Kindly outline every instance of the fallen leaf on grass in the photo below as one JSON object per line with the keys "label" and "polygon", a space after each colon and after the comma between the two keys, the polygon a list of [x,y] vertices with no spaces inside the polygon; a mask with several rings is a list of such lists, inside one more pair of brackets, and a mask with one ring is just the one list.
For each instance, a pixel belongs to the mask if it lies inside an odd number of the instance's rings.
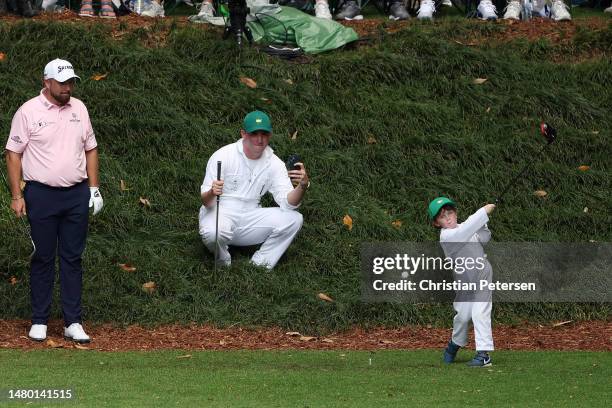
{"label": "fallen leaf on grass", "polygon": [[557,327],[561,326],[566,325],[572,322],[572,320],[568,320],[570,321],[565,321],[556,323],[551,326],[553,327]]}
{"label": "fallen leaf on grass", "polygon": [[240,82],[252,89],[254,89],[257,87],[257,83],[252,79],[247,77],[240,77]]}
{"label": "fallen leaf on grass", "polygon": [[52,348],[62,348],[65,346],[62,344],[58,343],[51,339],[49,339],[46,341],[46,345]]}
{"label": "fallen leaf on grass", "polygon": [[402,221],[398,219],[399,220],[396,220],[391,223],[393,227],[397,228],[395,229],[400,229],[402,225]]}
{"label": "fallen leaf on grass", "polygon": [[90,78],[95,81],[99,81],[105,79],[108,75],[108,73],[104,73],[106,74],[95,74]]}
{"label": "fallen leaf on grass", "polygon": [[187,354],[185,355],[177,356],[177,359],[181,359],[190,358],[193,356],[191,354]]}
{"label": "fallen leaf on grass", "polygon": [[0,62],[5,60],[6,58],[6,54],[1,52],[0,53]]}
{"label": "fallen leaf on grass", "polygon": [[286,335],[293,337],[301,336],[302,335],[298,332],[287,332]]}
{"label": "fallen leaf on grass", "polygon": [[292,140],[296,140],[298,135],[298,130],[297,130],[292,134],[291,139]]}
{"label": "fallen leaf on grass", "polygon": [[372,136],[370,136],[367,140],[367,144],[375,144],[377,143],[377,139]]}
{"label": "fallen leaf on grass", "polygon": [[534,192],[534,195],[538,197],[542,198],[547,196],[547,192],[542,190],[538,190]]}
{"label": "fallen leaf on grass", "polygon": [[473,84],[478,84],[476,85],[483,84],[489,80],[486,78],[477,78],[473,80]]}
{"label": "fallen leaf on grass", "polygon": [[488,108],[487,106],[486,113],[489,113],[491,109],[490,105]]}
{"label": "fallen leaf on grass", "polygon": [[130,189],[126,187],[128,186],[127,185],[126,183],[122,178],[120,181],[120,190],[123,191],[127,191]]}
{"label": "fallen leaf on grass", "polygon": [[317,337],[309,336],[302,336],[298,339],[301,341],[306,341],[304,342],[315,340],[316,338]]}
{"label": "fallen leaf on grass", "polygon": [[266,103],[270,104],[273,102],[269,99],[264,97],[262,97],[259,99]]}
{"label": "fallen leaf on grass", "polygon": [[348,214],[344,216],[343,220],[343,224],[347,227],[349,231],[351,231],[353,226],[353,221],[351,217]]}
{"label": "fallen leaf on grass", "polygon": [[329,302],[334,302],[334,300],[330,297],[324,293],[320,293],[316,296],[320,299]]}
{"label": "fallen leaf on grass", "polygon": [[583,211],[584,213],[588,213],[589,210],[588,207],[584,207]]}
{"label": "fallen leaf on grass", "polygon": [[150,201],[146,198],[141,197],[140,196],[139,201],[143,206],[150,208],[151,206],[151,205]]}
{"label": "fallen leaf on grass", "polygon": [[9,280],[9,283],[14,286],[15,285],[18,283],[18,279],[14,276],[11,276]]}
{"label": "fallen leaf on grass", "polygon": [[90,348],[86,346],[82,345],[78,343],[74,343],[73,347],[80,350],[90,350]]}
{"label": "fallen leaf on grass", "polygon": [[123,264],[118,264],[118,265],[123,271],[128,272],[134,272],[136,271],[136,267],[135,267],[130,264],[127,263]]}
{"label": "fallen leaf on grass", "polygon": [[152,294],[156,289],[156,283],[152,281],[148,282],[147,282],[142,285],[142,290],[146,292],[147,293]]}
{"label": "fallen leaf on grass", "polygon": [[597,135],[599,134],[599,131],[595,130],[591,132],[592,134]]}
{"label": "fallen leaf on grass", "polygon": [[579,170],[583,172],[585,172],[589,170],[590,168],[590,166],[586,165],[582,165],[578,167],[578,171]]}
{"label": "fallen leaf on grass", "polygon": [[292,85],[295,83],[290,79],[284,79],[284,83],[285,82],[290,85]]}

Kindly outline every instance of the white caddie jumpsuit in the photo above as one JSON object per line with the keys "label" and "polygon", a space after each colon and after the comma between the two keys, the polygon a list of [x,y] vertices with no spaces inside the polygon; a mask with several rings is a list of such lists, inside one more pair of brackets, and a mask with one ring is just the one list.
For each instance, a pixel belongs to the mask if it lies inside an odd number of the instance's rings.
{"label": "white caddie jumpsuit", "polygon": [[[454,273],[455,280],[478,282],[482,279],[491,282],[492,278],[492,267],[487,259],[483,247],[491,238],[491,234],[487,226],[488,218],[486,211],[483,207],[454,229],[442,229],[440,236],[440,242],[446,256],[456,260],[457,258],[474,259],[480,258],[484,259],[484,268],[467,270],[460,274]],[[452,340],[456,344],[463,347],[467,344],[469,324],[472,320],[474,327],[476,351],[494,351],[491,323],[492,299],[492,293],[487,290],[477,292],[473,297],[479,301],[456,301],[460,298],[458,294],[453,304],[456,314],[454,318]]]}
{"label": "white caddie jumpsuit", "polygon": [[[208,161],[204,180],[201,186],[201,194],[211,189],[213,180],[217,177],[217,162],[221,160],[221,179],[224,180],[223,193],[220,197],[219,228],[218,237],[219,242],[218,255],[220,262],[229,265],[232,260],[227,245],[244,246],[262,244],[251,259],[254,264],[272,269],[289,246],[301,228],[303,221],[302,215],[296,210],[298,206],[293,206],[288,203],[287,196],[293,189],[284,162],[277,157],[268,145],[260,159],[250,160],[244,155],[242,138],[235,143],[223,147],[215,152]],[[207,208],[202,206],[199,213],[199,232],[204,243],[210,251],[214,252],[215,240],[216,200]],[[271,193],[279,208],[261,208],[260,199],[267,192]]]}

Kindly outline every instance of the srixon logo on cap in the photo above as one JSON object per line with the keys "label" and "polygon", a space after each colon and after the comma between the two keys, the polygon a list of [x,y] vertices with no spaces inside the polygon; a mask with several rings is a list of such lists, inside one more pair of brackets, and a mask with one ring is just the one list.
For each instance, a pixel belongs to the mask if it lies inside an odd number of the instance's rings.
{"label": "srixon logo on cap", "polygon": [[65,69],[73,70],[73,67],[71,65],[67,65],[65,66],[58,66],[57,68],[57,72],[60,73]]}

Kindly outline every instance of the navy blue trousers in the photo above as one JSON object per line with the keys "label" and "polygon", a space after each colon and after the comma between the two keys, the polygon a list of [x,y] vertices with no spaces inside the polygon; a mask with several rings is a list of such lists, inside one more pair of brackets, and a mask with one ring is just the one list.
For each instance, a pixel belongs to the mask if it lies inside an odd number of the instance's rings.
{"label": "navy blue trousers", "polygon": [[46,324],[50,314],[55,274],[56,253],[59,257],[60,289],[64,321],[66,327],[73,323],[81,323],[82,255],[85,248],[88,225],[88,206],[90,194],[87,182],[64,188],[52,187],[36,182],[28,182],[24,190],[27,214],[31,228],[32,236],[36,249],[31,261],[30,279],[32,315],[32,324]]}

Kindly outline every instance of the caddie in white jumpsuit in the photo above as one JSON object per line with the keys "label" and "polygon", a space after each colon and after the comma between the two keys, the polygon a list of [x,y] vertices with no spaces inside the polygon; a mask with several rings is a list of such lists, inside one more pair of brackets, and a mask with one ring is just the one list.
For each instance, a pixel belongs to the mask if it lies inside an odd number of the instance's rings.
{"label": "caddie in white jumpsuit", "polygon": [[[262,244],[251,260],[254,264],[271,269],[276,265],[299,231],[303,222],[302,216],[297,210],[310,183],[303,163],[297,163],[299,170],[287,170],[283,161],[277,157],[268,145],[272,132],[271,120],[264,112],[254,111],[245,116],[241,133],[241,139],[218,150],[210,157],[201,189],[202,206],[199,213],[199,231],[204,243],[211,252],[215,250],[216,197],[220,195],[220,203],[218,241],[218,262],[222,265],[230,265],[231,261],[228,245],[247,246]],[[271,193],[279,207],[261,208],[260,199],[267,192]],[[221,180],[217,180],[217,161],[221,161]]]}
{"label": "caddie in white jumpsuit", "polygon": [[[435,226],[441,229],[440,236],[440,242],[446,257],[456,261],[461,258],[474,260],[474,264],[467,268],[455,268],[454,279],[466,283],[475,283],[479,289],[480,280],[485,280],[490,283],[492,279],[492,267],[486,257],[483,247],[491,238],[491,234],[487,226],[488,216],[495,208],[495,204],[488,204],[477,211],[462,223],[458,224],[457,219],[456,205],[453,201],[445,197],[438,197],[430,203],[428,213]],[[468,332],[470,320],[474,324],[475,342],[477,355],[467,364],[474,367],[491,366],[491,359],[488,352],[494,350],[491,324],[492,294],[488,289],[473,291],[458,291],[453,306],[456,312],[454,319],[452,337],[444,353],[444,360],[447,364],[453,362],[460,347],[464,347],[468,341]]]}

